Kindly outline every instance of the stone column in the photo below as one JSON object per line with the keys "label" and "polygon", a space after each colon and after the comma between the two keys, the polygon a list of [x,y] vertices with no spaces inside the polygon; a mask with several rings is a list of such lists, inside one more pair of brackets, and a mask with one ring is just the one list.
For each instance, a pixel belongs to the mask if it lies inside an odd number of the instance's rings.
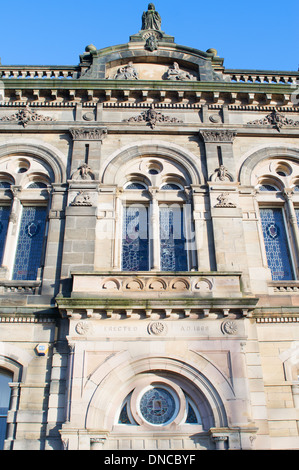
{"label": "stone column", "polygon": [[10,389],[11,387],[11,392],[10,405],[7,418],[7,436],[4,445],[4,450],[13,450],[12,448],[13,440],[15,439],[16,419],[17,412],[19,404],[20,388],[20,383],[9,383]]}
{"label": "stone column", "polygon": [[88,166],[90,173],[85,172],[84,179],[89,179],[89,175],[93,179],[98,180],[101,161],[101,147],[103,139],[107,133],[107,128],[98,126],[96,127],[89,127],[78,127],[69,129],[73,139],[72,162],[71,169],[72,180],[76,177],[74,173],[84,165]]}
{"label": "stone column", "polygon": [[67,189],[66,185],[54,184],[52,186],[51,205],[48,218],[48,229],[46,250],[43,273],[43,281],[41,295],[49,295],[53,297],[59,292],[60,280],[61,264],[63,243],[64,233],[65,213],[64,211],[66,203]]}
{"label": "stone column", "polygon": [[209,181],[208,182],[210,198],[210,205],[214,239],[214,249],[217,271],[232,272],[242,271],[242,282],[244,291],[250,293],[249,282],[249,277],[247,255],[244,235],[242,210],[239,206],[239,188],[236,179],[236,172],[233,151],[233,142],[236,132],[232,130],[226,130],[204,129],[199,132],[205,142],[206,156],[206,162]]}
{"label": "stone column", "polygon": [[199,133],[205,144],[206,156],[206,161],[208,177],[209,180],[228,181],[236,181],[236,167],[233,152],[233,141],[236,135],[236,130],[220,129],[221,130],[212,129],[201,129]]}

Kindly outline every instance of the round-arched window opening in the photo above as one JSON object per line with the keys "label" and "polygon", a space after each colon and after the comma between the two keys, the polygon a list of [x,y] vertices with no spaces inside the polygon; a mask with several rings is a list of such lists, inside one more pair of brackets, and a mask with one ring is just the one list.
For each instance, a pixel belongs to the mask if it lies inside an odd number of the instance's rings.
{"label": "round-arched window opening", "polygon": [[280,190],[275,186],[271,184],[262,184],[258,187],[259,191],[270,192],[275,192]]}
{"label": "round-arched window opening", "polygon": [[30,183],[27,187],[27,189],[46,189],[47,187],[46,183],[42,182],[39,182],[38,181]]}
{"label": "round-arched window opening", "polygon": [[145,422],[152,425],[159,426],[165,426],[175,419],[179,410],[179,401],[177,396],[167,387],[160,385],[156,386],[150,386],[145,389],[140,396],[138,406],[139,412]]}
{"label": "round-arched window opening", "polygon": [[288,163],[284,162],[279,162],[276,167],[275,170],[278,175],[284,177],[289,176],[292,172],[292,168]]}
{"label": "round-arched window opening", "polygon": [[147,170],[148,174],[152,175],[156,175],[160,173],[163,169],[163,165],[158,161],[149,161],[147,165]]}
{"label": "round-arched window opening", "polygon": [[137,181],[134,181],[127,183],[124,188],[124,189],[129,190],[143,190],[147,189],[147,187],[144,183]]}
{"label": "round-arched window opening", "polygon": [[182,189],[178,184],[174,183],[166,183],[162,185],[160,189],[163,190],[177,190],[177,191]]}
{"label": "round-arched window opening", "polygon": [[9,182],[5,181],[0,181],[0,189],[9,189],[11,185]]}

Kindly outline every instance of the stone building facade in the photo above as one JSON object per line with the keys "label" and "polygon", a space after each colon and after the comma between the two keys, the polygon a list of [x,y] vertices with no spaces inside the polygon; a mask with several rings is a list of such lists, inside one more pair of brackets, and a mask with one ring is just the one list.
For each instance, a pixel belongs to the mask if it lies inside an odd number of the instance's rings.
{"label": "stone building facade", "polygon": [[1,79],[0,126],[0,398],[1,447],[8,450],[29,449],[109,450],[114,449],[299,449],[299,268],[299,127],[298,72],[228,70],[214,48],[205,52],[176,44],[174,38],[162,31],[160,18],[151,3],[138,33],[131,35],[128,43],[99,50],[91,44],[81,56],[78,67],[0,66]]}

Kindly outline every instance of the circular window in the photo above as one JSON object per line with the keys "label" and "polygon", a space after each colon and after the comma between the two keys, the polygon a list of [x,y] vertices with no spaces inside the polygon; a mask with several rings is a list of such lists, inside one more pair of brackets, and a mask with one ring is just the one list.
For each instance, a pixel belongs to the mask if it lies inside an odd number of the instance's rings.
{"label": "circular window", "polygon": [[178,412],[177,400],[171,392],[167,389],[160,386],[155,386],[147,389],[142,395],[140,399],[139,406],[140,413],[144,420],[149,423],[153,425],[164,425],[168,423],[173,420],[176,416]]}

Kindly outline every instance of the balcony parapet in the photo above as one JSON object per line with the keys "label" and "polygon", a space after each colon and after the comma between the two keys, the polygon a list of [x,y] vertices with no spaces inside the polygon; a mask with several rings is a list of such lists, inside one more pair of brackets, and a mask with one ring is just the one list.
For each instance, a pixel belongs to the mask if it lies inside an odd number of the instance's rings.
{"label": "balcony parapet", "polygon": [[256,297],[246,294],[242,290],[241,273],[195,272],[150,272],[133,273],[125,272],[94,272],[90,273],[78,272],[72,272],[73,287],[69,298],[61,296],[56,298],[57,305],[62,316],[79,318],[96,317],[101,319],[142,318],[169,318],[173,319],[186,318],[226,317],[231,314],[241,317],[250,315],[258,300]]}

